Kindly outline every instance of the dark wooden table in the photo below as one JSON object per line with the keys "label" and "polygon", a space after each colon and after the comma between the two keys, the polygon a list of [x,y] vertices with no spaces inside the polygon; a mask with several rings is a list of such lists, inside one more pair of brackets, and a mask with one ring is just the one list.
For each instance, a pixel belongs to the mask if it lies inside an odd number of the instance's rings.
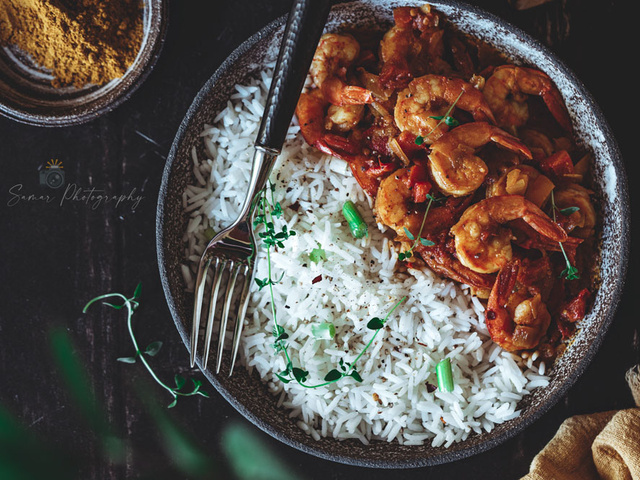
{"label": "dark wooden table", "polygon": [[[174,425],[197,451],[220,461],[210,478],[229,478],[219,435],[228,425],[245,424],[274,454],[304,478],[340,479],[355,478],[517,478],[527,471],[532,457],[547,443],[563,420],[572,415],[630,407],[632,400],[623,378],[626,370],[639,361],[637,307],[632,300],[637,289],[634,248],[625,293],[617,317],[592,364],[563,399],[522,434],[488,452],[451,464],[409,471],[371,471],[324,461],[278,443],[248,423],[214,391],[210,400],[200,397],[183,399],[161,419],[153,415],[138,392],[141,383],[152,397],[168,404],[170,397],[149,380],[142,366],[117,362],[115,358],[131,355],[132,350],[123,314],[100,306],[82,315],[83,304],[98,294],[115,291],[131,294],[139,280],[143,285],[143,304],[133,326],[142,344],[161,339],[165,344],[153,363],[159,376],[170,380],[176,372],[202,378],[189,370],[186,352],[173,325],[160,284],[155,251],[155,219],[157,195],[165,159],[178,126],[197,91],[229,53],[246,38],[288,10],[291,0],[254,1],[249,0],[172,2],[166,44],[154,71],[131,99],[111,113],[84,125],[65,128],[36,128],[0,118],[1,199],[0,214],[0,404],[37,437],[54,443],[81,460],[79,479],[132,478],[196,478],[185,473],[180,457],[167,454],[180,448],[164,444],[165,435]],[[627,165],[634,216],[638,206],[638,162],[633,140],[637,135],[636,38],[630,1],[555,0],[527,11],[518,11],[505,0],[484,0],[472,2],[514,23],[547,45],[578,74],[603,110],[619,142]],[[68,334],[88,375],[83,388],[95,393],[113,434],[130,442],[127,456],[121,461],[106,459],[98,436],[90,427],[51,354],[51,332],[57,328]],[[24,192],[40,194],[39,169],[52,158],[63,162],[67,183],[126,195],[132,192],[143,196],[134,211],[132,201],[95,205],[75,199],[63,202],[21,201],[11,206],[11,189],[23,184]],[[45,460],[35,455],[33,463]]]}

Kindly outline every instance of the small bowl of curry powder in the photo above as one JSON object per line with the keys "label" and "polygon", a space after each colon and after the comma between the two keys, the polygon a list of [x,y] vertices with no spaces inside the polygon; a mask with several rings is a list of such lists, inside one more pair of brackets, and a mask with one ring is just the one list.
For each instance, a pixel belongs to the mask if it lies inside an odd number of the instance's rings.
{"label": "small bowl of curry powder", "polygon": [[41,126],[66,126],[87,122],[113,109],[129,97],[148,75],[160,53],[166,28],[167,0],[0,0],[0,114],[24,123]]}

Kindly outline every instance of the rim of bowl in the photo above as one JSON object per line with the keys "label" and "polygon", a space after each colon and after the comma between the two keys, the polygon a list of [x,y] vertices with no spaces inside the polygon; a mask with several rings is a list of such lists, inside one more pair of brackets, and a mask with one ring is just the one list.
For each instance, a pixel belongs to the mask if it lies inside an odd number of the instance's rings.
{"label": "rim of bowl", "polygon": [[168,0],[144,0],[144,7],[149,13],[143,29],[143,39],[140,50],[133,63],[127,70],[123,76],[82,95],[92,97],[86,103],[70,106],[63,103],[58,106],[47,107],[47,112],[24,107],[19,103],[5,99],[0,90],[0,115],[24,124],[43,127],[63,127],[86,123],[115,109],[127,100],[139,87],[146,79],[157,62],[163,47],[168,25]]}
{"label": "rim of bowl", "polygon": [[[551,395],[538,404],[530,405],[522,415],[512,420],[513,424],[511,428],[478,444],[467,445],[463,442],[455,443],[449,448],[427,457],[398,460],[388,459],[370,461],[326,451],[313,445],[314,440],[310,437],[309,445],[291,438],[255,414],[239,401],[223,386],[209,369],[203,369],[198,356],[197,364],[204,375],[219,393],[242,415],[262,430],[283,443],[314,456],[339,463],[360,467],[394,469],[433,466],[465,458],[487,451],[520,433],[555,405],[583,373],[597,352],[612,322],[622,295],[626,278],[630,238],[630,211],[626,172],[616,140],[601,110],[590,93],[569,67],[545,46],[518,27],[483,9],[455,0],[434,0],[427,2],[437,9],[442,6],[458,8],[472,13],[501,27],[524,40],[532,47],[553,61],[554,65],[571,81],[581,95],[582,100],[599,120],[599,125],[605,134],[605,142],[614,154],[612,160],[618,182],[616,189],[622,219],[622,229],[619,233],[621,249],[618,253],[615,276],[617,284],[606,308],[605,318],[598,333],[566,377]],[[167,273],[164,250],[164,224],[165,202],[169,181],[178,149],[186,134],[189,124],[218,81],[236,61],[251,49],[262,39],[286,23],[286,15],[273,21],[246,40],[230,54],[198,92],[179,127],[166,162],[159,193],[156,217],[156,245],[159,271],[166,300],[176,327],[186,348],[190,351],[190,334],[178,313]]]}

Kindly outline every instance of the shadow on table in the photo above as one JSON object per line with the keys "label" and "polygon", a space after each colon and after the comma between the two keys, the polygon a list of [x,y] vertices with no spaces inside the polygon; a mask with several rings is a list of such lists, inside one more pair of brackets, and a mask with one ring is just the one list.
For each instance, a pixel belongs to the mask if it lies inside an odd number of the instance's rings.
{"label": "shadow on table", "polygon": [[[184,477],[194,479],[218,478],[244,480],[293,480],[302,478],[271,452],[261,439],[248,428],[240,424],[232,424],[219,433],[225,458],[213,459],[204,453],[201,446],[174,422],[168,410],[152,397],[145,382],[137,382],[135,389],[136,396],[155,426],[157,442],[166,455],[165,461],[169,466],[163,474],[156,472],[135,472],[138,479],[151,479]],[[53,439],[40,438],[31,432],[4,406],[0,404],[0,479],[26,480],[47,478],[53,480],[67,480],[79,478],[83,468],[90,460],[62,447]],[[144,453],[145,445],[135,445],[111,428],[104,410],[89,387],[90,383],[86,371],[75,353],[71,339],[65,331],[53,330],[50,339],[53,359],[76,409],[81,415],[88,429],[92,433],[103,461],[113,466],[124,465],[128,459]],[[157,468],[159,461],[150,462]]]}

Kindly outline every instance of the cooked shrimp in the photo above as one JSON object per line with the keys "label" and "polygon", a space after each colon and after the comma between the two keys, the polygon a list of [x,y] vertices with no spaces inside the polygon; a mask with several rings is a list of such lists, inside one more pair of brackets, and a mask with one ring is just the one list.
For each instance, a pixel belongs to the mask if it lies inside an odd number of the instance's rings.
{"label": "cooked shrimp", "polygon": [[431,145],[431,152],[429,156],[429,167],[433,178],[443,192],[450,195],[459,196],[467,195],[475,191],[483,182],[488,172],[488,168],[485,162],[475,154],[478,149],[490,142],[494,142],[498,145],[531,159],[530,151],[517,138],[510,135],[497,127],[485,122],[472,122],[452,129]]}
{"label": "cooked shrimp", "polygon": [[399,129],[424,137],[426,143],[432,143],[440,137],[449,129],[445,123],[433,118],[445,115],[455,101],[455,107],[471,113],[475,121],[484,121],[495,123],[493,114],[483,94],[471,84],[461,79],[429,74],[415,79],[409,84],[407,88],[399,92],[394,112],[395,121]]}
{"label": "cooked shrimp", "polygon": [[579,184],[574,183],[570,183],[554,191],[554,200],[557,208],[561,210],[572,207],[577,207],[579,210],[569,214],[566,222],[561,223],[567,230],[572,232],[572,235],[582,238],[587,238],[593,235],[593,230],[596,223],[596,213],[590,198],[592,192]]}
{"label": "cooked shrimp", "polygon": [[433,236],[448,232],[451,227],[471,203],[472,197],[464,197],[460,198],[448,197],[444,204],[432,204],[425,219],[425,196],[421,195],[422,201],[420,205],[416,201],[415,188],[426,181],[410,169],[414,167],[399,169],[382,180],[376,196],[374,211],[379,222],[392,228],[400,237],[406,237],[405,228],[416,238],[421,237],[435,241]]}
{"label": "cooked shrimp", "polygon": [[334,105],[347,105],[371,103],[373,99],[371,91],[358,86],[346,85],[346,72],[358,56],[360,51],[360,46],[356,39],[348,34],[341,34],[329,33],[322,36],[313,58],[310,69],[311,76],[316,86],[320,89],[327,100]]}
{"label": "cooked shrimp", "polygon": [[345,105],[341,106],[335,105],[330,105],[325,118],[325,129],[342,132],[347,132],[355,128],[362,119],[365,111],[364,105]]}
{"label": "cooked shrimp", "polygon": [[413,77],[422,75],[430,71],[441,71],[444,63],[442,57],[444,50],[443,36],[444,32],[440,25],[440,18],[436,13],[431,11],[430,6],[426,5],[421,8],[401,7],[394,9],[394,17],[395,25],[387,31],[380,43],[380,56],[382,64],[380,79],[383,85],[388,88],[404,88]]}
{"label": "cooked shrimp", "polygon": [[493,73],[487,80],[483,92],[500,126],[504,128],[516,128],[521,127],[527,123],[529,117],[527,99],[529,95],[541,96],[553,116],[561,127],[568,132],[572,130],[571,121],[559,91],[548,76],[540,70],[512,65],[503,65],[495,69]]}
{"label": "cooked shrimp", "polygon": [[450,253],[448,249],[443,242],[439,242],[434,246],[430,247],[426,247],[420,244],[415,248],[420,256],[431,269],[438,274],[471,287],[472,293],[479,298],[487,299],[495,280],[495,275],[483,274],[474,271],[466,267]]}
{"label": "cooked shrimp", "polygon": [[493,340],[507,351],[525,350],[535,348],[547,331],[551,321],[551,317],[542,299],[540,293],[530,296],[519,291],[516,284],[519,268],[519,262],[515,261],[506,263],[500,270],[490,294],[485,315],[486,326]]}
{"label": "cooked shrimp", "polygon": [[534,129],[523,129],[518,132],[519,137],[525,145],[529,148],[532,153],[534,160],[541,161],[551,155],[555,151],[553,143],[546,135],[539,131]]}
{"label": "cooked shrimp", "polygon": [[511,230],[503,226],[508,222],[520,219],[524,221],[536,231],[546,237],[558,242],[566,240],[567,236],[566,232],[549,218],[542,210],[520,195],[507,195],[484,199],[468,208],[462,215],[459,221],[451,229],[451,233],[454,237],[455,250],[458,258],[463,265],[479,273],[493,273],[499,270],[511,260],[513,256],[511,244],[513,237]]}
{"label": "cooked shrimp", "polygon": [[524,197],[539,207],[542,207],[547,201],[554,187],[553,182],[535,168],[529,165],[522,164],[508,168],[502,176],[495,182],[487,187],[486,194],[487,198],[496,196],[507,195],[519,195]]}
{"label": "cooked shrimp", "polygon": [[403,228],[407,228],[413,235],[421,236],[420,228],[424,215],[424,209],[420,212],[415,204],[412,200],[413,196],[412,188],[409,181],[410,168],[403,168],[396,171],[382,180],[375,199],[374,211],[379,222],[391,228],[400,236],[406,236]]}
{"label": "cooked shrimp", "polygon": [[[359,149],[357,145],[352,144],[347,138],[331,133],[326,127],[334,121],[330,118],[325,119],[325,110],[328,104],[319,89],[315,89],[308,92],[302,93],[300,97],[295,111],[300,127],[300,131],[306,142],[325,153],[331,154],[346,160],[359,153]],[[338,107],[342,109],[348,107]]]}

